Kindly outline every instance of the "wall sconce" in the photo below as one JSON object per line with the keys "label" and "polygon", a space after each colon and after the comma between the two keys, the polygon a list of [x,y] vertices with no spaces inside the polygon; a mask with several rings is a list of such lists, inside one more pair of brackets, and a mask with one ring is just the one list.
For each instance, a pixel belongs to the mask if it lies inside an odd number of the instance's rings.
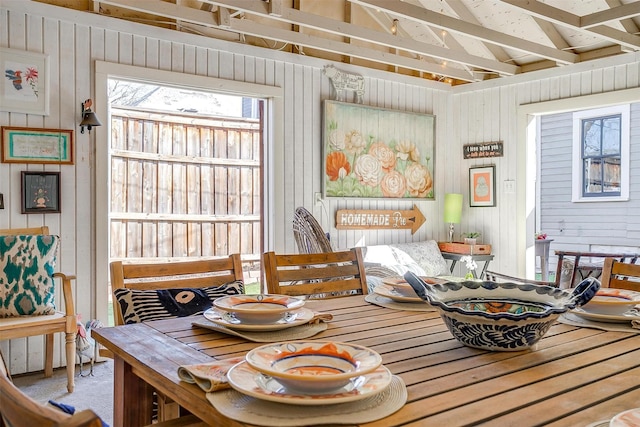
{"label": "wall sconce", "polygon": [[393,19],[393,22],[390,30],[393,35],[396,35],[398,30],[398,26],[399,20],[397,19]]}
{"label": "wall sconce", "polygon": [[454,223],[460,223],[461,219],[463,198],[462,194],[450,193],[445,194],[444,205],[444,221],[449,224],[449,242],[453,242],[454,227]]}
{"label": "wall sconce", "polygon": [[81,104],[82,110],[82,120],[80,124],[81,129],[81,133],[84,133],[84,129],[86,126],[90,134],[92,127],[97,126],[101,126],[101,122],[98,119],[95,114],[91,109],[92,103],[92,99],[88,99]]}

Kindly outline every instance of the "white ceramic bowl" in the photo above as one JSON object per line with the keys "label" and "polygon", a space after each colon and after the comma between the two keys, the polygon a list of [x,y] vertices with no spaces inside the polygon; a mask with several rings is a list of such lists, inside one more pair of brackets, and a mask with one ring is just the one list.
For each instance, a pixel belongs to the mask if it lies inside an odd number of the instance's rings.
{"label": "white ceramic bowl", "polygon": [[628,290],[612,288],[601,288],[591,300],[586,304],[582,306],[582,310],[592,313],[607,315],[621,315],[631,309],[636,305],[640,304],[640,292]]}
{"label": "white ceramic bowl", "polygon": [[258,294],[254,295],[238,295],[228,296],[216,299],[213,303],[214,307],[224,312],[231,314],[234,318],[243,323],[252,324],[264,324],[275,323],[284,317],[287,313],[300,308],[305,304],[304,300],[286,295],[272,294]]}
{"label": "white ceramic bowl", "polygon": [[292,341],[288,342],[268,344],[254,349],[246,355],[246,361],[254,369],[275,379],[284,386],[298,392],[314,394],[331,392],[344,386],[354,377],[366,374],[378,368],[382,362],[381,356],[377,352],[362,346],[338,342],[324,341]]}
{"label": "white ceramic bowl", "polygon": [[449,282],[441,284],[429,285],[412,273],[408,272],[405,277],[419,296],[437,309],[446,325],[455,338],[465,345],[488,350],[513,351],[520,351],[531,347],[545,334],[560,314],[588,302],[599,289],[600,284],[596,279],[590,278],[584,280],[571,292],[549,286],[481,281]]}

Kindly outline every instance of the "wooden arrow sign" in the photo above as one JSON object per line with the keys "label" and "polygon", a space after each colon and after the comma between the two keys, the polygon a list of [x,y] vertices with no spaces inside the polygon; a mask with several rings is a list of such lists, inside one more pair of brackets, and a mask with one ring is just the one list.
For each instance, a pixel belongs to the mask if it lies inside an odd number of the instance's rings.
{"label": "wooden arrow sign", "polygon": [[411,229],[413,235],[425,221],[425,217],[415,204],[412,210],[338,210],[336,214],[336,229]]}

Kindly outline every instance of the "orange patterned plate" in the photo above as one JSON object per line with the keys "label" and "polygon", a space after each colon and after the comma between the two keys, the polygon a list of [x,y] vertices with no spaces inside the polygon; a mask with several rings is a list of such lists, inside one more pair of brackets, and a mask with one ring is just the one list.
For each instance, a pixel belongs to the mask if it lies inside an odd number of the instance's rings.
{"label": "orange patterned plate", "polygon": [[360,400],[384,391],[390,384],[392,375],[386,367],[381,366],[373,372],[352,378],[345,386],[329,393],[315,394],[309,394],[287,389],[274,378],[256,371],[245,362],[241,362],[231,368],[227,374],[227,378],[231,386],[239,392],[259,399],[287,404],[300,405],[325,405],[349,402]]}
{"label": "orange patterned plate", "polygon": [[379,295],[393,300],[397,302],[409,302],[413,303],[418,302],[423,303],[423,300],[414,293],[414,296],[408,296],[404,294],[399,292],[392,286],[383,284],[384,285],[379,285],[374,288],[373,292]]}

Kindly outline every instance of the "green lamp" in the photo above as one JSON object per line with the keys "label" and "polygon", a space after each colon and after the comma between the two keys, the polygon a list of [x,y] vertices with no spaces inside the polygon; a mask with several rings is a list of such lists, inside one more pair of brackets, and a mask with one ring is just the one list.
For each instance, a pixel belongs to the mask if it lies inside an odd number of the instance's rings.
{"label": "green lamp", "polygon": [[444,200],[444,221],[449,224],[449,242],[453,242],[454,227],[454,223],[460,223],[461,220],[462,210],[463,195],[455,193],[446,193]]}

